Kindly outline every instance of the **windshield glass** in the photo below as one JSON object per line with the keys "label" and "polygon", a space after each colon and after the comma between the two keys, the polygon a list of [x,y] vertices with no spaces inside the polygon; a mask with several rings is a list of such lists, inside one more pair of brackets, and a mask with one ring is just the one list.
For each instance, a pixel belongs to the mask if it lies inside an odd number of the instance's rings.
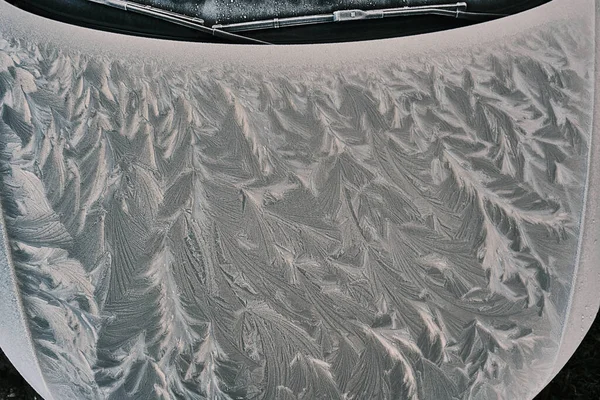
{"label": "windshield glass", "polygon": [[[289,0],[285,1],[277,0],[201,0],[197,1],[177,0],[136,0],[140,3],[174,11],[184,14],[201,17],[206,21],[217,23],[230,23],[272,18],[293,17],[330,13],[341,10],[359,9],[363,10],[386,9],[392,8],[449,5],[458,3],[457,1],[447,0]],[[470,11],[480,12],[514,13],[545,1],[517,0],[472,0],[466,2]]]}
{"label": "windshield glass", "polygon": [[440,0],[203,0],[196,1],[174,0],[8,0],[14,4],[29,11],[51,18],[88,27],[137,35],[183,40],[261,44],[324,43],[375,39],[402,36],[449,29],[498,18],[531,8],[550,0],[470,0],[462,1]]}

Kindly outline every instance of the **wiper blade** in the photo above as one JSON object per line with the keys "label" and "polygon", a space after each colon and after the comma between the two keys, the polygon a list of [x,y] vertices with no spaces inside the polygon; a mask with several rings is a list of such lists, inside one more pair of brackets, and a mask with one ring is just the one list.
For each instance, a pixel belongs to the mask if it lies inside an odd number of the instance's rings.
{"label": "wiper blade", "polygon": [[461,19],[465,19],[481,21],[503,17],[505,14],[478,12],[467,12],[467,2],[456,2],[458,3],[417,6],[409,6],[394,8],[367,10],[354,9],[350,10],[341,10],[328,14],[311,15],[294,17],[282,18],[225,24],[216,24],[211,27],[228,32],[237,32],[268,29],[272,29],[316,24],[388,18],[406,16],[429,15],[436,15],[447,16]]}
{"label": "wiper blade", "polygon": [[408,6],[393,8],[366,10],[357,9],[343,10],[338,10],[328,14],[322,14],[268,19],[244,22],[237,22],[226,24],[215,24],[209,27],[203,19],[128,0],[85,0],[95,3],[156,18],[168,22],[196,30],[213,36],[226,39],[236,43],[265,44],[272,44],[265,41],[241,35],[234,32],[242,32],[330,23],[423,15],[438,15],[462,19],[481,21],[503,17],[508,14],[478,12],[467,12],[468,3],[464,2],[415,6]]}
{"label": "wiper blade", "polygon": [[108,6],[126,11],[134,12],[186,27],[218,37],[226,39],[236,43],[265,44],[272,44],[268,42],[240,35],[222,30],[215,26],[211,27],[204,25],[204,20],[186,15],[151,6],[140,4],[133,1],[125,0],[86,0],[88,1]]}

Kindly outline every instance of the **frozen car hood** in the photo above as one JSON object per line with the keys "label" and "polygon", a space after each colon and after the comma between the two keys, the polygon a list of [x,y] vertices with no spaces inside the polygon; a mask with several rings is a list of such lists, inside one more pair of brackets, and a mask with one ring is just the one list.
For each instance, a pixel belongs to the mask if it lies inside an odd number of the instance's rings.
{"label": "frozen car hood", "polygon": [[567,360],[588,329],[598,309],[598,142],[595,114],[596,4],[592,1],[558,1],[504,20],[439,34],[355,44],[265,47],[189,44],[119,36],[50,22],[0,2],[0,167],[4,236],[0,275],[0,345],[21,372],[46,399],[254,398],[449,399],[531,398]]}

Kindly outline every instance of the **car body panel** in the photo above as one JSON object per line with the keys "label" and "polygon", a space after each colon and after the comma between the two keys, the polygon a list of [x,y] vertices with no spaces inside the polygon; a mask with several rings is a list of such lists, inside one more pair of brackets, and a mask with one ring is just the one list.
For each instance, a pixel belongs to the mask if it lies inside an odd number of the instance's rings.
{"label": "car body panel", "polygon": [[4,244],[0,275],[5,321],[0,322],[0,346],[37,391],[47,399],[121,398],[386,398],[452,399],[532,398],[569,358],[598,311],[598,159],[600,151],[595,118],[596,2],[556,0],[541,7],[499,20],[446,32],[369,42],[292,46],[222,45],[163,41],[99,32],[46,20],[0,2],[0,121]]}

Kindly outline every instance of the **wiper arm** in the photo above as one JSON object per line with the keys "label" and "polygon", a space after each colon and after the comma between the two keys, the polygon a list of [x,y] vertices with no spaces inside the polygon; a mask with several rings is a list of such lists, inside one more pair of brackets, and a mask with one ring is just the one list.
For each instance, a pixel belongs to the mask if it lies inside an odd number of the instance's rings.
{"label": "wiper arm", "polygon": [[196,30],[211,35],[229,40],[237,43],[268,44],[272,43],[233,33],[239,32],[300,26],[351,21],[367,20],[406,16],[431,15],[438,15],[451,17],[459,19],[467,19],[481,21],[502,17],[507,14],[476,12],[468,12],[466,2],[417,6],[409,6],[393,8],[369,10],[340,10],[325,14],[290,17],[225,24],[216,24],[211,27],[206,26],[203,19],[139,3],[129,0],[87,0],[87,1],[148,16]]}
{"label": "wiper arm", "polygon": [[271,44],[271,43],[225,31],[220,29],[216,26],[210,27],[204,25],[204,20],[197,18],[155,7],[140,4],[133,1],[125,0],[86,0],[88,1],[108,6],[126,11],[134,12],[186,27],[205,33],[232,41],[237,43],[264,44]]}
{"label": "wiper arm", "polygon": [[506,15],[504,14],[478,12],[467,12],[467,2],[456,2],[458,3],[418,6],[410,6],[394,8],[369,10],[343,10],[335,11],[330,14],[324,14],[263,20],[226,24],[217,24],[212,26],[213,28],[229,32],[236,32],[256,30],[270,29],[327,23],[376,19],[406,16],[429,15],[436,15],[447,16],[462,19],[478,20],[479,21],[498,18]]}

